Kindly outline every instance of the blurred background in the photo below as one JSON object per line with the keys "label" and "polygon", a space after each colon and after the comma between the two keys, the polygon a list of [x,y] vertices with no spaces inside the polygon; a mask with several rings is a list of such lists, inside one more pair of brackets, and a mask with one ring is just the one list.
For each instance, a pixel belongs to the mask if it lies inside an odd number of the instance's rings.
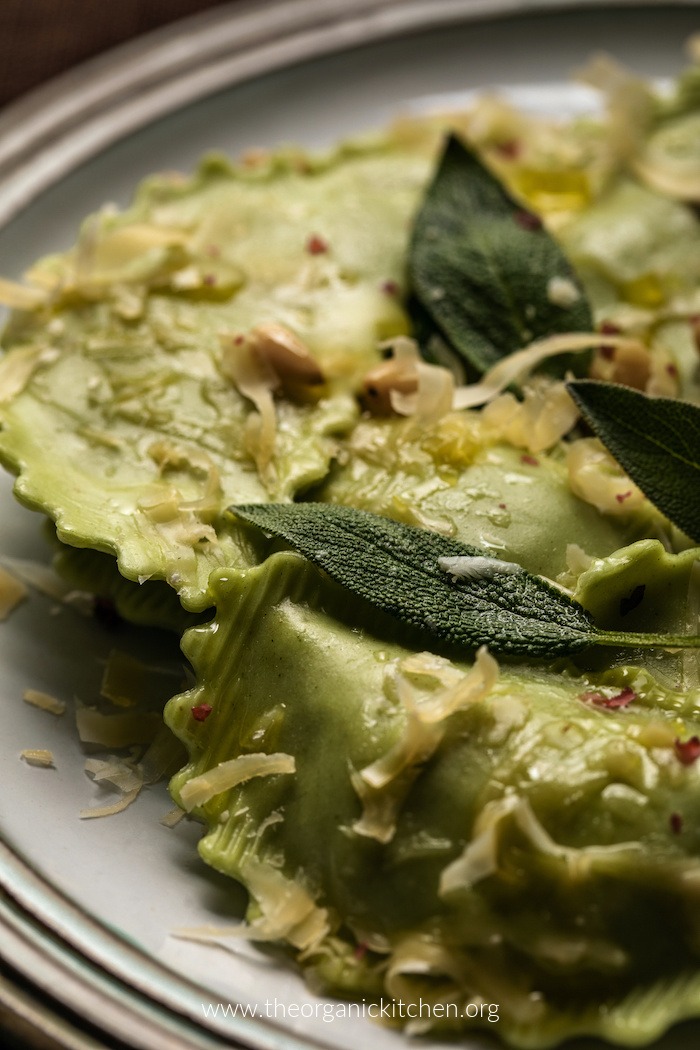
{"label": "blurred background", "polygon": [[0,0],[0,108],[47,79],[92,56],[139,35],[179,19],[235,0],[77,0]]}

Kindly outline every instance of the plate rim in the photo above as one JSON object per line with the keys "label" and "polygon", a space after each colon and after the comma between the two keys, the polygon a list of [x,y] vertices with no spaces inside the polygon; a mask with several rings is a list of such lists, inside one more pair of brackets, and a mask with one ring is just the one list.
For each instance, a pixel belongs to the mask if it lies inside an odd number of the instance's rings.
{"label": "plate rim", "polygon": [[[662,0],[567,0],[354,0],[350,14],[346,0],[232,0],[225,4],[178,21],[120,45],[65,72],[12,103],[0,113],[0,229],[63,176],[119,139],[182,107],[242,81],[369,42],[388,40],[455,23],[595,8],[661,7]],[[698,0],[663,0],[663,6],[698,7]]]}
{"label": "plate rim", "polygon": [[204,1024],[201,1008],[203,986],[181,976],[128,938],[87,912],[36,870],[21,854],[4,841],[0,830],[0,931],[3,935],[0,960],[23,978],[24,992],[10,977],[0,983],[0,1005],[15,1003],[24,1018],[46,1037],[70,1036],[71,1042],[56,1044],[82,1050],[95,1050],[94,1041],[82,1043],[66,1012],[103,1034],[115,1036],[135,1050],[218,1050],[222,1047],[254,1048],[258,1050],[294,1050],[323,1050],[326,1045],[306,1035],[300,1038],[263,1018],[207,1017]]}

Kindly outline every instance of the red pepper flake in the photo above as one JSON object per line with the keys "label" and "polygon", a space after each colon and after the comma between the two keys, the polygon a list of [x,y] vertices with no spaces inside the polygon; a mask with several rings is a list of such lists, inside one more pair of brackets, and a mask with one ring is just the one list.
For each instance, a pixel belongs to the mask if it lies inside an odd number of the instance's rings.
{"label": "red pepper flake", "polygon": [[522,148],[522,144],[516,139],[502,141],[494,144],[493,148],[495,152],[505,159],[512,160],[517,159],[521,152]]}
{"label": "red pepper flake", "polygon": [[361,961],[366,955],[369,949],[368,943],[364,942],[360,942],[355,948],[353,954],[354,958],[358,961]]}
{"label": "red pepper flake", "polygon": [[520,458],[522,463],[527,465],[534,466],[539,466],[539,460],[535,457],[529,454],[523,454]]}
{"label": "red pepper flake", "polygon": [[678,369],[676,365],[672,363],[668,363],[666,366],[666,371],[668,375],[674,378],[678,378]]}
{"label": "red pepper flake", "polygon": [[627,707],[633,701],[637,698],[637,694],[631,688],[627,687],[619,693],[611,697],[606,696],[602,693],[598,691],[587,692],[580,695],[579,699],[585,703],[589,703],[596,707],[600,708],[613,710]]}
{"label": "red pepper flake", "polygon": [[380,286],[382,292],[389,296],[397,296],[399,292],[399,287],[397,281],[390,279],[386,279]]}
{"label": "red pepper flake", "polygon": [[522,229],[533,232],[542,228],[542,220],[535,214],[526,210],[522,209],[515,212],[515,220]]}
{"label": "red pepper flake", "polygon": [[629,687],[627,687],[619,693],[608,699],[605,705],[605,707],[613,709],[624,708],[637,699],[637,695],[634,690]]}
{"label": "red pepper flake", "polygon": [[205,722],[213,710],[212,706],[207,703],[203,703],[191,708],[191,712],[194,719],[199,722]]}
{"label": "red pepper flake", "polygon": [[306,249],[309,254],[314,255],[322,254],[328,251],[328,244],[324,239],[317,235],[311,235],[306,242]]}
{"label": "red pepper flake", "polygon": [[689,318],[692,336],[697,350],[700,350],[700,315],[694,315]]}
{"label": "red pepper flake", "polygon": [[507,504],[503,502],[502,502],[498,504],[498,508],[503,510],[507,509]]}
{"label": "red pepper flake", "polygon": [[616,494],[615,498],[618,503],[622,504],[626,500],[632,496],[632,490],[628,490],[627,492],[621,493]]}
{"label": "red pepper flake", "polygon": [[691,765],[695,763],[700,756],[700,738],[694,736],[685,742],[677,738],[674,743],[674,748],[676,755],[681,763],[685,765]]}
{"label": "red pepper flake", "polygon": [[233,341],[234,345],[239,346],[243,345],[245,338],[242,334],[239,334],[234,337]]}
{"label": "red pepper flake", "polygon": [[672,812],[669,818],[669,824],[671,831],[675,834],[680,834],[683,829],[683,819],[680,813]]}
{"label": "red pepper flake", "polygon": [[[620,334],[621,330],[615,323],[608,321],[604,321],[599,326],[600,333],[606,335],[616,335]],[[601,345],[599,349],[600,355],[606,360],[612,360],[615,355],[615,347],[608,345]]]}
{"label": "red pepper flake", "polygon": [[210,273],[203,276],[203,284],[210,287],[215,286],[217,282],[216,276]]}
{"label": "red pepper flake", "polygon": [[592,703],[598,706],[603,706],[604,702],[607,698],[602,693],[593,691],[588,691],[579,695],[578,699],[583,702],[588,703]]}

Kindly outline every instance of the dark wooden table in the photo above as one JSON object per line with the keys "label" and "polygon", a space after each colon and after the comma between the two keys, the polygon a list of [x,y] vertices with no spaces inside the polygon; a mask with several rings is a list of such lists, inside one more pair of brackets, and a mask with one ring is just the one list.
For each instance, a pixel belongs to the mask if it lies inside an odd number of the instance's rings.
{"label": "dark wooden table", "polygon": [[4,105],[51,77],[92,56],[129,39],[181,18],[218,6],[227,0],[80,0],[0,0],[0,107]]}

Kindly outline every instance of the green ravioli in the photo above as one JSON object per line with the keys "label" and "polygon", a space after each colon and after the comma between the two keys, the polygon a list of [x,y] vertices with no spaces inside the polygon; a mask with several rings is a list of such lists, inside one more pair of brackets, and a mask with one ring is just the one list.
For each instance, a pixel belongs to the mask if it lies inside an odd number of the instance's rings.
{"label": "green ravioli", "polygon": [[[166,721],[189,748],[190,762],[173,781],[174,797],[191,809],[196,777],[234,759],[287,761],[285,771],[260,772],[194,807],[208,825],[199,850],[210,865],[244,883],[252,896],[248,916],[253,937],[287,939],[311,981],[328,992],[454,1004],[437,1028],[458,1029],[470,1022],[454,1018],[471,1002],[500,1003],[499,1033],[517,1045],[536,1047],[579,1033],[650,1039],[672,1020],[685,1015],[699,994],[693,921],[700,812],[697,769],[679,743],[700,733],[697,690],[684,694],[660,687],[648,672],[632,667],[584,675],[513,665],[501,667],[482,652],[474,665],[415,650],[415,640],[332,584],[296,554],[279,553],[248,573],[219,573],[212,585],[218,614],[212,624],[190,630],[184,644],[200,684],[168,705]],[[672,570],[688,579],[687,558]],[[204,722],[192,714],[211,708]]]}
{"label": "green ravioli", "polygon": [[[165,579],[190,610],[208,606],[207,578],[214,567],[250,564],[248,545],[222,521],[221,512],[232,502],[290,498],[324,477],[340,436],[352,426],[358,411],[352,395],[366,369],[379,361],[378,341],[405,331],[408,321],[397,299],[411,215],[430,165],[430,147],[385,140],[339,151],[315,163],[296,154],[265,159],[260,166],[234,170],[223,161],[209,160],[192,180],[163,176],[144,183],[131,209],[120,215],[107,211],[86,221],[76,248],[41,262],[28,275],[37,292],[35,309],[15,312],[4,336],[7,354],[0,363],[0,460],[19,475],[15,491],[23,502],[52,516],[63,542],[116,554],[121,572],[131,580]],[[275,401],[274,451],[261,463],[258,408],[232,379],[226,360],[254,328],[276,324],[299,339],[323,373],[321,386],[296,388]]]}
{"label": "green ravioli", "polygon": [[555,579],[566,570],[567,547],[575,543],[595,557],[607,556],[621,546],[645,534],[652,512],[649,506],[618,518],[602,514],[572,492],[560,448],[533,456],[502,442],[485,440],[468,412],[446,418],[417,432],[409,423],[392,420],[361,421],[348,442],[351,452],[346,463],[336,466],[319,490],[317,499],[356,507],[430,529],[488,551],[507,561],[515,561],[528,571]]}

